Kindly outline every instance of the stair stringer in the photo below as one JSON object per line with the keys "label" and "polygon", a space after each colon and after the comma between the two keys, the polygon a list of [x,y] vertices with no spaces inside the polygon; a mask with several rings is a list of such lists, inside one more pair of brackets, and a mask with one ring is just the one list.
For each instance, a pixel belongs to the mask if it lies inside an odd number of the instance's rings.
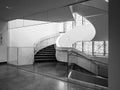
{"label": "stair stringer", "polygon": [[47,47],[51,45],[56,43],[56,39],[58,38],[59,34],[58,32],[57,34],[51,35],[53,36],[43,37],[40,41],[39,39],[39,43],[38,41],[36,45],[35,44],[35,49],[34,54],[36,54],[39,50],[43,50],[42,49]]}

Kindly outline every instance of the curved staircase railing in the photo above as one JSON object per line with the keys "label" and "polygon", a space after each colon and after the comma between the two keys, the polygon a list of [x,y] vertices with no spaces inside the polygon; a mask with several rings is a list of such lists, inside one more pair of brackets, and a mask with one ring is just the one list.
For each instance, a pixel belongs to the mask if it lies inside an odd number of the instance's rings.
{"label": "curved staircase railing", "polygon": [[53,35],[45,37],[44,37],[37,42],[34,47],[34,54],[35,54],[40,50],[48,46],[56,43],[56,40],[60,34],[58,33]]}

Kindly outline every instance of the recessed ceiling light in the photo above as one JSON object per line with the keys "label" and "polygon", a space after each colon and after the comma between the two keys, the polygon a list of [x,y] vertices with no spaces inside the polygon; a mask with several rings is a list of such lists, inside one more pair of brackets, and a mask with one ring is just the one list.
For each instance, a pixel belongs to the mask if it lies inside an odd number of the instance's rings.
{"label": "recessed ceiling light", "polygon": [[7,6],[4,8],[9,9],[13,9],[11,7]]}
{"label": "recessed ceiling light", "polygon": [[109,0],[104,0],[107,2],[109,2]]}

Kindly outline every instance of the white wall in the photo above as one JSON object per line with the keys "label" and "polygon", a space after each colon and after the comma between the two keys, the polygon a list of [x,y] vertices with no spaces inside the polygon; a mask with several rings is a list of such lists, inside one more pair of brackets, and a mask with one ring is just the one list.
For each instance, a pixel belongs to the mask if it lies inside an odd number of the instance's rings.
{"label": "white wall", "polygon": [[54,23],[50,23],[52,24],[47,24],[37,25],[24,27],[18,28],[10,29],[10,47],[33,47],[34,46],[34,42],[35,43],[43,37],[48,36],[53,34],[58,33],[58,31],[57,26],[54,25],[58,25]]}
{"label": "white wall", "polygon": [[[9,58],[8,62],[11,64],[18,65],[23,65],[32,64],[34,60],[34,49],[35,43],[39,41],[40,40],[42,39],[40,38],[47,37],[53,35],[58,34],[59,28],[57,23],[48,23],[48,22],[43,24],[43,22],[26,20],[19,20],[21,19],[17,20],[11,21],[9,23],[9,41],[10,39],[9,48]],[[18,56],[13,56],[14,53],[17,53],[16,55]],[[12,58],[11,56],[12,54]],[[17,52],[16,51],[17,49]]]}
{"label": "white wall", "polygon": [[7,60],[7,51],[8,37],[8,23],[4,21],[0,21],[0,34],[2,34],[2,44],[0,44],[0,62],[6,62]]}

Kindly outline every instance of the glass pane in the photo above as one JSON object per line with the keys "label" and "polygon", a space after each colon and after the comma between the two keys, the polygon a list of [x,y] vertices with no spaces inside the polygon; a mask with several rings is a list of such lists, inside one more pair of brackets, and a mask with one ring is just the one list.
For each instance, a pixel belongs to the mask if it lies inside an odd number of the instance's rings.
{"label": "glass pane", "polygon": [[65,33],[64,24],[65,23],[57,23],[58,25],[58,29],[59,33]]}
{"label": "glass pane", "polygon": [[72,21],[67,21],[69,22],[65,22],[65,30],[66,32],[71,30],[72,28]]}
{"label": "glass pane", "polygon": [[78,26],[82,25],[82,16],[81,16],[77,14],[76,15],[76,26]]}
{"label": "glass pane", "polygon": [[95,41],[94,44],[94,55],[104,55],[104,42],[102,41]]}
{"label": "glass pane", "polygon": [[92,55],[92,42],[88,41],[89,42],[84,42],[83,46],[84,45],[83,47],[85,48],[83,49],[86,54]]}
{"label": "glass pane", "polygon": [[82,42],[76,42],[76,49],[80,50],[81,52],[82,50]]}

